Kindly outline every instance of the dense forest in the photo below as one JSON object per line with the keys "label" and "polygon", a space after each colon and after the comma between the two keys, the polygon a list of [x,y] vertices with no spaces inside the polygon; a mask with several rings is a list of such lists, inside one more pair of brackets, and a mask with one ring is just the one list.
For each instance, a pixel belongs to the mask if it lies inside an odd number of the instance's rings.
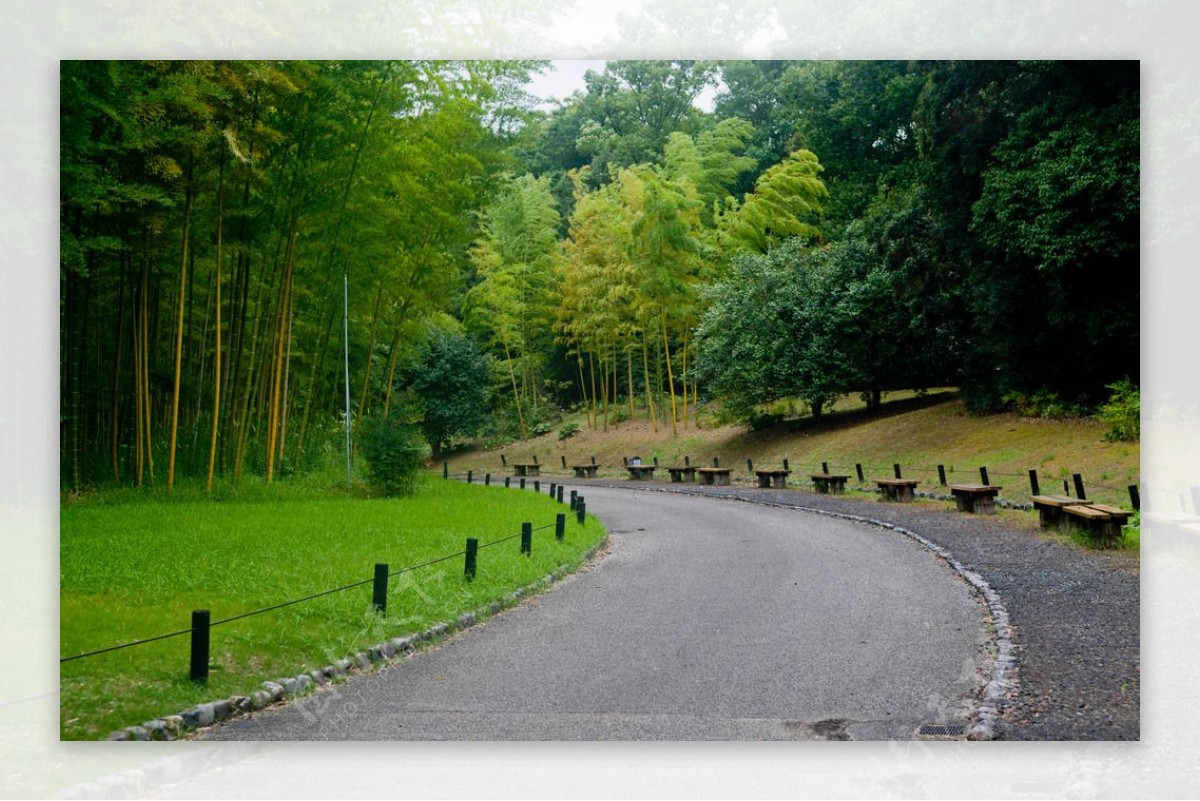
{"label": "dense forest", "polygon": [[[111,61],[61,63],[60,308],[61,477],[69,490],[102,483],[172,486],[177,479],[236,482],[249,474],[269,481],[336,462],[347,432],[393,417],[418,427],[435,450],[477,434],[516,439],[545,431],[574,405],[598,428],[635,415],[671,432],[693,424],[700,403],[752,422],[770,402],[790,398],[818,415],[840,396],[859,392],[872,404],[887,390],[956,384],[976,412],[1041,403],[1087,411],[1124,378],[1137,384],[1139,344],[1139,68],[1137,62],[968,62],[618,61],[586,76],[586,88],[547,110],[526,89],[545,61]],[[695,103],[705,90],[716,92],[711,112]]]}

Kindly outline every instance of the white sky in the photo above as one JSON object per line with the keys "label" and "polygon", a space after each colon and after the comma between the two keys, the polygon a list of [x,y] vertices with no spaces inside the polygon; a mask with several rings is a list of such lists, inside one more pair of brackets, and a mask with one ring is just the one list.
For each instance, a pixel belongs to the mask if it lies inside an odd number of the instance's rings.
{"label": "white sky", "polygon": [[[593,60],[577,59],[575,60],[555,60],[551,62],[551,69],[540,76],[536,76],[527,88],[530,93],[547,101],[567,99],[574,91],[585,89],[584,74],[589,70],[604,72],[606,60]],[[695,105],[705,111],[711,111],[716,89],[708,88],[696,100]],[[548,102],[542,107],[548,109],[553,107],[553,103]]]}

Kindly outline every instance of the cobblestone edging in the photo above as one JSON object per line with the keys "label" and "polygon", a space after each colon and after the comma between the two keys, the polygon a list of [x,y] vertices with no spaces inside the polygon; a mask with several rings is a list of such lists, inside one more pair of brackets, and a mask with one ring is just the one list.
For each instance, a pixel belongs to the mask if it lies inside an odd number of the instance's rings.
{"label": "cobblestone edging", "polygon": [[[356,673],[370,672],[378,666],[404,657],[415,649],[472,626],[522,602],[527,597],[544,591],[571,573],[564,567],[559,567],[548,575],[474,611],[461,614],[453,621],[440,622],[417,634],[389,639],[324,667],[309,672],[262,682],[260,688],[247,695],[238,695],[201,704],[176,714],[154,719],[113,732],[105,739],[112,741],[167,741],[180,739],[197,730],[239,717],[246,716],[272,705],[310,694]],[[597,545],[585,552],[576,570],[586,565],[607,542],[607,534]]]}

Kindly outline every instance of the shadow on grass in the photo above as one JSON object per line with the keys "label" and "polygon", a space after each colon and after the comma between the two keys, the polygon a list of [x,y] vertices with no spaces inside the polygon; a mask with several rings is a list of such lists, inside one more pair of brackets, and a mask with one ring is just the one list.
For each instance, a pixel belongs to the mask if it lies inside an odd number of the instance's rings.
{"label": "shadow on grass", "polygon": [[806,434],[821,434],[840,430],[959,400],[961,394],[953,389],[926,395],[884,402],[878,408],[826,412],[816,419],[810,416],[782,421],[760,429],[748,432],[748,436],[767,440],[799,433]]}

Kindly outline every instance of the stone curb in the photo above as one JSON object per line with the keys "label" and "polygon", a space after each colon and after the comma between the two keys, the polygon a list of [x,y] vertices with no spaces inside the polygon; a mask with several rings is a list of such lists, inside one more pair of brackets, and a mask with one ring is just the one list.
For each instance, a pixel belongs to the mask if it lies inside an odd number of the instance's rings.
{"label": "stone curb", "polygon": [[[437,623],[418,633],[381,642],[349,657],[309,672],[262,682],[259,689],[251,693],[199,704],[175,715],[169,715],[115,731],[107,737],[107,741],[172,741],[182,739],[195,731],[233,719],[246,716],[267,707],[311,694],[320,688],[356,673],[369,673],[379,666],[403,659],[418,646],[436,641],[518,605],[526,598],[542,592],[572,573],[561,564],[549,574],[475,610],[460,614],[455,620]],[[584,553],[576,570],[587,564],[607,543],[606,533],[599,543]]]}

